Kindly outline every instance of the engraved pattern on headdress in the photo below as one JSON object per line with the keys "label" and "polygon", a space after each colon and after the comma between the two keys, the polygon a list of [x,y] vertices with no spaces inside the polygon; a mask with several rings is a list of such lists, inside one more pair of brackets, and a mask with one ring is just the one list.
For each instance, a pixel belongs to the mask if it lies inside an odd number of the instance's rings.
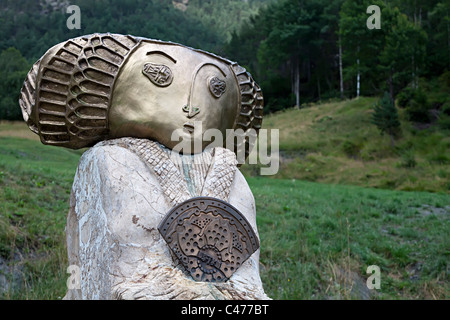
{"label": "engraved pattern on headdress", "polygon": [[108,137],[108,111],[115,80],[120,68],[133,48],[137,45],[138,41],[132,37],[112,34],[95,34],[68,40],[58,47],[56,53],[49,57],[45,55],[33,67],[29,73],[22,89],[20,101],[24,117],[33,132],[37,133],[44,144],[48,144],[68,147],[76,149],[89,146]]}

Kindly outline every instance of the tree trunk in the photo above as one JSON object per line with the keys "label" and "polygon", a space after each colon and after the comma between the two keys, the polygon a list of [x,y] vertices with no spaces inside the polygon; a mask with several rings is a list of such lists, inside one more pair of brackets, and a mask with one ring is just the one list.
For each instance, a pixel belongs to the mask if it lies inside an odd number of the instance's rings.
{"label": "tree trunk", "polygon": [[447,12],[446,18],[447,24],[447,38],[448,56],[447,67],[449,67],[450,69],[450,27],[448,11]]}
{"label": "tree trunk", "polygon": [[319,102],[321,99],[321,94],[320,81],[319,77],[317,77],[317,82],[318,96]]}
{"label": "tree trunk", "polygon": [[357,50],[357,97],[361,96],[360,95],[360,61],[359,56],[360,48],[358,45]]}
{"label": "tree trunk", "polygon": [[395,107],[395,105],[394,88],[392,72],[392,70],[391,69],[389,76],[388,85],[389,83],[389,89],[391,100],[391,101]]}
{"label": "tree trunk", "polygon": [[295,64],[294,79],[294,93],[296,97],[296,107],[299,108],[300,108],[300,72],[299,61],[297,60]]}
{"label": "tree trunk", "polygon": [[311,78],[311,64],[309,58],[306,64],[307,70],[307,82],[308,84]]}
{"label": "tree trunk", "polygon": [[357,92],[356,94],[358,98],[360,95],[360,71],[359,67],[360,61],[361,60],[357,59]]}
{"label": "tree trunk", "polygon": [[390,139],[391,141],[391,145],[393,149],[395,147],[394,134],[392,132],[389,132]]}
{"label": "tree trunk", "polygon": [[340,85],[340,98],[343,99],[344,97],[343,77],[342,62],[342,47],[340,39],[340,36],[339,39],[339,67]]}
{"label": "tree trunk", "polygon": [[422,18],[421,19],[422,13],[422,9],[420,6],[419,13],[419,26],[421,26],[421,22]]}

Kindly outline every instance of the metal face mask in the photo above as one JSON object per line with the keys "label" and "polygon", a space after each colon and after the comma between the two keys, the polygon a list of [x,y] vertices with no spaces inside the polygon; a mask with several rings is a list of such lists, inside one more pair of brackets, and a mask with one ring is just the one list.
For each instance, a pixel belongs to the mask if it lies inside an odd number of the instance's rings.
{"label": "metal face mask", "polygon": [[183,150],[194,150],[194,139],[199,139],[197,145],[202,147],[197,152],[202,151],[210,141],[202,141],[202,134],[209,129],[218,129],[226,138],[226,130],[234,127],[240,109],[241,99],[239,83],[231,65],[221,58],[205,52],[197,51],[180,45],[144,40],[130,57],[123,67],[117,79],[109,115],[110,135],[114,137],[127,136],[129,132],[133,132],[136,137],[149,138],[157,141],[170,148],[174,147],[180,142],[171,139],[173,132],[178,129],[178,137],[184,145]]}

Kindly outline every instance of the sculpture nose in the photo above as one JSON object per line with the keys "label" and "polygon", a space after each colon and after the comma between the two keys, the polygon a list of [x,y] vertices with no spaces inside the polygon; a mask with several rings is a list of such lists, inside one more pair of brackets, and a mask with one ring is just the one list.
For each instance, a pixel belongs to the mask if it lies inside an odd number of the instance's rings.
{"label": "sculpture nose", "polygon": [[[210,66],[216,68],[221,72],[224,77],[226,77],[226,73],[220,68],[216,65],[212,63],[207,62],[199,65],[193,73],[192,78],[191,84],[187,101],[187,104],[182,107],[183,112],[186,112],[189,119],[195,116],[200,113],[200,106],[194,106],[192,102],[193,101],[194,89],[197,77],[200,71],[203,67]],[[210,91],[214,96],[215,98],[219,98],[223,93],[225,89],[225,82],[221,80],[216,77],[212,77],[212,82],[213,80],[212,87],[210,83]]]}
{"label": "sculpture nose", "polygon": [[183,111],[188,113],[187,116],[189,118],[191,118],[198,114],[200,111],[200,109],[201,108],[192,106],[188,103],[187,105],[184,105],[182,109]]}

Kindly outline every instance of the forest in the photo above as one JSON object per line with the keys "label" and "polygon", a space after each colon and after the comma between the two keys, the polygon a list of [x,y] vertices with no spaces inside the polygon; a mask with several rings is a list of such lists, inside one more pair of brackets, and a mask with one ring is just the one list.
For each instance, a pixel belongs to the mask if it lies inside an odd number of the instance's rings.
{"label": "forest", "polygon": [[[450,125],[450,102],[448,98],[450,89],[450,2],[441,0],[332,0],[234,0],[230,1],[214,0],[169,1],[165,0],[80,0],[70,2],[81,7],[81,28],[69,30],[65,24],[70,14],[66,13],[67,1],[45,1],[7,0],[0,3],[0,112],[0,119],[19,120],[21,116],[17,101],[21,85],[30,66],[51,46],[72,37],[98,32],[123,33],[176,42],[222,55],[246,67],[263,88],[265,102],[265,112],[269,113],[296,106],[300,108],[310,103],[363,96],[382,96],[386,91],[398,108],[404,108],[409,119],[420,124],[438,123],[446,130]],[[379,28],[369,28],[367,24],[373,12],[366,10],[375,4],[379,9]]]}

